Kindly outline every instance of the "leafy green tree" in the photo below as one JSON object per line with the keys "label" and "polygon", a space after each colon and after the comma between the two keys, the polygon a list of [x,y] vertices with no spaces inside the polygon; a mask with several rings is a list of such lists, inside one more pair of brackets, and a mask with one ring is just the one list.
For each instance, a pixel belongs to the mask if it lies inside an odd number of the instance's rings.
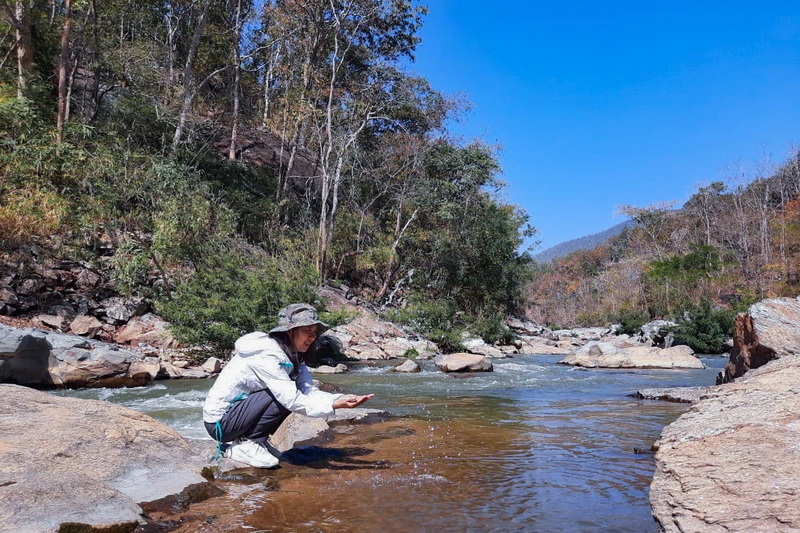
{"label": "leafy green tree", "polygon": [[735,309],[722,309],[716,308],[707,300],[698,305],[691,305],[684,309],[678,316],[678,325],[674,330],[675,338],[677,342],[689,345],[694,350],[699,353],[712,354],[717,354],[725,352],[725,343],[732,337],[734,320],[737,313]]}

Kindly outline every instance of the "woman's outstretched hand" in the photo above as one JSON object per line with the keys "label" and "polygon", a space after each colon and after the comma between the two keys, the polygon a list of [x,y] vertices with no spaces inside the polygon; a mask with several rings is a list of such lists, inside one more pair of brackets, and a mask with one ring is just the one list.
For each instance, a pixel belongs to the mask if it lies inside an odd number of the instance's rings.
{"label": "woman's outstretched hand", "polygon": [[374,397],[374,394],[370,394],[366,395],[359,396],[355,395],[345,395],[338,398],[334,401],[333,406],[334,409],[347,408],[354,408],[362,404],[370,399]]}

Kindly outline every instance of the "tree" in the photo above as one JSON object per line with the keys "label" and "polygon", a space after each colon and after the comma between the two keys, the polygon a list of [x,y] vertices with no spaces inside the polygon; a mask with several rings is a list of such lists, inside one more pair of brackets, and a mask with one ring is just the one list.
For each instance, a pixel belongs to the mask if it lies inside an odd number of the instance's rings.
{"label": "tree", "polygon": [[7,0],[0,0],[0,9],[3,13],[8,23],[15,31],[15,44],[17,60],[17,92],[18,98],[28,97],[30,90],[30,85],[33,74],[34,56],[34,45],[32,36],[30,18],[25,0],[16,0],[12,9]]}
{"label": "tree", "polygon": [[60,47],[60,53],[58,71],[58,95],[56,137],[57,150],[62,141],[63,130],[69,111],[69,103],[67,91],[67,72],[70,55],[70,37],[72,18],[72,0],[65,0],[64,9],[64,19]]}
{"label": "tree", "polygon": [[622,205],[617,208],[618,212],[628,216],[649,236],[653,249],[654,253],[658,258],[664,255],[662,242],[665,230],[675,203],[673,200],[672,202],[662,202],[645,207],[639,207],[631,205]]}

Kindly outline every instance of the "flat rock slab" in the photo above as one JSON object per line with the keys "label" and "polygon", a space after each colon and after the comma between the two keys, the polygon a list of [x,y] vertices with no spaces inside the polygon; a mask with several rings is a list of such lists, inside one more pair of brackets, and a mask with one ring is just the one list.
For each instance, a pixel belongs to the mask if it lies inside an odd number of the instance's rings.
{"label": "flat rock slab", "polygon": [[642,389],[636,392],[633,396],[639,399],[666,401],[680,403],[696,403],[713,388],[709,387],[674,387],[672,388],[654,388]]}
{"label": "flat rock slab", "polygon": [[204,463],[176,431],[146,415],[109,402],[59,397],[21,386],[0,384],[0,435],[0,530],[20,532],[55,532],[62,523],[70,522],[99,527],[135,528],[141,520],[142,510],[137,503],[155,500],[178,493],[190,485],[206,482],[199,474]]}
{"label": "flat rock slab", "polygon": [[792,355],[773,361],[730,384],[715,388],[676,421],[665,428],[656,446],[656,469],[650,490],[651,512],[664,533],[747,533],[760,532],[787,533],[800,531],[800,356]]}
{"label": "flat rock slab", "polygon": [[702,361],[693,355],[693,351],[688,346],[676,346],[665,349],[644,346],[630,347],[621,347],[605,342],[591,342],[559,361],[563,364],[589,368],[661,368],[665,369],[692,368],[704,368]]}

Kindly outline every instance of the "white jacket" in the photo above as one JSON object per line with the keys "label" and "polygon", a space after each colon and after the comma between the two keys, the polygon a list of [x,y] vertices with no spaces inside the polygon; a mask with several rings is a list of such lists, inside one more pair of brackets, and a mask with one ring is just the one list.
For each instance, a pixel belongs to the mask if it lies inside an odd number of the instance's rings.
{"label": "white jacket", "polygon": [[323,392],[313,385],[313,381],[306,365],[301,362],[296,382],[288,376],[293,367],[289,358],[277,341],[262,332],[254,332],[239,338],[235,344],[236,354],[226,365],[215,381],[206,398],[203,409],[203,418],[205,422],[214,423],[222,418],[232,401],[243,393],[250,393],[268,388],[279,403],[289,410],[313,417],[324,417],[334,413],[333,402],[342,395]]}

